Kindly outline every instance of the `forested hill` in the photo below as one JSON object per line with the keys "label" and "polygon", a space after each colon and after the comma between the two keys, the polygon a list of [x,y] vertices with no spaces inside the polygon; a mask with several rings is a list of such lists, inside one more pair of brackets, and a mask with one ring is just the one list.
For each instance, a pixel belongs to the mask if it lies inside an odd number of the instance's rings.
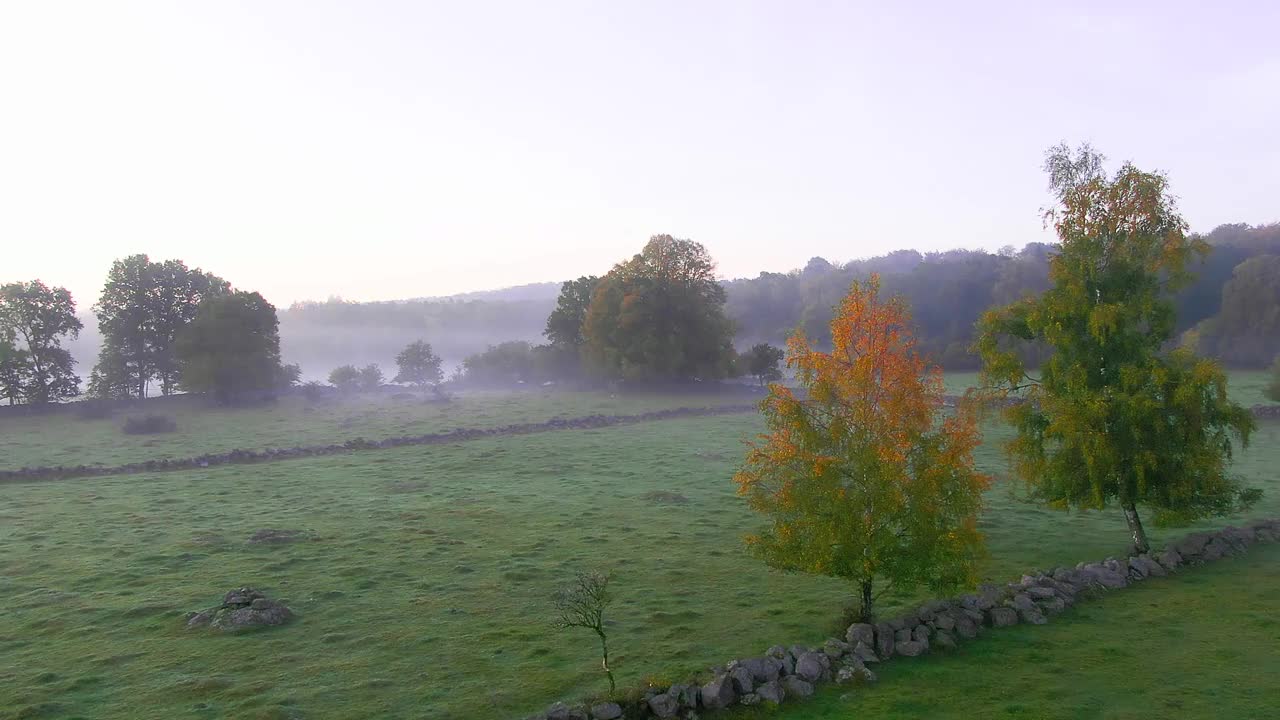
{"label": "forested hill", "polygon": [[[765,272],[754,278],[726,281],[728,313],[737,326],[736,345],[741,348],[762,340],[780,345],[794,328],[802,326],[813,339],[824,341],[832,307],[846,293],[852,281],[878,271],[887,291],[905,295],[911,304],[923,348],[950,369],[975,368],[977,360],[968,352],[974,323],[985,309],[1042,291],[1048,284],[1048,261],[1054,246],[1034,242],[1018,251],[1009,248],[997,253],[961,250],[923,254],[909,249],[841,264],[814,257],[804,268],[783,273]],[[443,298],[393,302],[357,303],[338,300],[299,303],[280,313],[282,348],[286,361],[300,363],[308,376],[320,376],[339,364],[377,362],[387,366],[404,344],[420,338],[430,341],[449,366],[489,345],[508,340],[540,341],[546,318],[555,305],[556,282]],[[1213,248],[1207,259],[1195,268],[1196,281],[1178,295],[1178,330],[1203,353],[1218,356],[1232,366],[1262,367],[1280,353],[1280,223],[1259,226],[1225,225],[1204,236]]]}

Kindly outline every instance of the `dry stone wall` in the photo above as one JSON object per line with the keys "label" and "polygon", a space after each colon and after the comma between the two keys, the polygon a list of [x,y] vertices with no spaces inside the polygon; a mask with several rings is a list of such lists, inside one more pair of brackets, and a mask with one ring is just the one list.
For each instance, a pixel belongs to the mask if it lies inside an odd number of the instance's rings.
{"label": "dry stone wall", "polygon": [[899,617],[873,624],[850,624],[843,638],[830,638],[820,647],[774,645],[761,656],[734,660],[711,669],[709,678],[648,690],[632,702],[558,703],[529,720],[612,720],[639,718],[692,718],[738,705],[776,704],[805,699],[822,683],[855,684],[875,682],[875,667],[898,656],[913,657],[951,648],[995,629],[1021,624],[1046,624],[1051,618],[1085,599],[1178,571],[1182,568],[1242,553],[1255,543],[1280,541],[1280,517],[1216,531],[1191,533],[1157,553],[1085,563],[1048,572],[1035,571],[1008,585],[985,585],[975,593],[929,602]]}
{"label": "dry stone wall", "polygon": [[756,403],[710,407],[692,407],[676,408],[629,415],[595,415],[566,419],[553,419],[546,422],[513,424],[488,428],[460,428],[445,432],[371,440],[356,438],[342,443],[256,450],[236,449],[221,453],[207,454],[186,458],[151,460],[115,466],[89,465],[30,467],[14,470],[0,471],[0,483],[195,469],[221,465],[266,462],[296,458],[331,455],[355,451],[386,449],[409,446],[444,444],[503,436],[520,435],[563,430],[591,429],[671,419],[723,415],[758,411]]}

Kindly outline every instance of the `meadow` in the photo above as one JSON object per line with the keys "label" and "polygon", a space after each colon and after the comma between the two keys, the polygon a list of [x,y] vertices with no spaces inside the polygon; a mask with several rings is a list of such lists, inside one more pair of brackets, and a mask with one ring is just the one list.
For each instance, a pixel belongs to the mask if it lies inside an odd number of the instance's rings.
{"label": "meadow", "polygon": [[1280,714],[1280,701],[1275,684],[1280,672],[1280,623],[1275,614],[1275,599],[1280,592],[1280,545],[1255,546],[1247,555],[1184,571],[1176,577],[1155,579],[1072,609],[1046,627],[1020,626],[992,633],[953,652],[914,660],[899,659],[879,669],[879,683],[858,690],[827,686],[809,702],[787,707],[780,712],[742,712],[732,715],[737,720],[782,716],[790,720],[847,720],[853,718],[922,718],[956,720],[979,717],[991,720],[1137,720],[1154,717],[1270,720]]}
{"label": "meadow", "polygon": [[[247,408],[213,408],[199,398],[180,396],[160,399],[98,419],[80,419],[74,412],[31,416],[0,415],[0,470],[57,465],[99,464],[110,466],[154,459],[183,458],[238,449],[257,449],[341,443],[356,438],[373,439],[440,432],[458,428],[487,428],[503,425],[600,414],[636,414],[659,409],[750,403],[751,396],[740,393],[680,393],[613,394],[601,392],[562,392],[545,389],[532,389],[518,392],[466,391],[448,403],[431,402],[421,394],[328,396],[314,403],[300,396],[284,397],[274,404]],[[126,419],[159,413],[174,419],[178,432],[152,435],[125,435],[120,430]]]}
{"label": "meadow", "polygon": [[[762,429],[758,416],[745,414],[500,438],[194,471],[0,486],[0,592],[8,600],[0,630],[0,717],[200,718],[511,718],[534,712],[552,701],[606,689],[590,634],[553,630],[550,596],[578,568],[608,567],[616,573],[610,641],[621,686],[683,674],[778,643],[817,642],[839,630],[850,589],[838,580],[773,572],[744,552],[742,536],[760,524],[736,497],[730,478],[742,456],[744,440]],[[1123,554],[1127,538],[1118,513],[1060,513],[1030,504],[1010,483],[995,483],[981,524],[990,544],[989,579],[1006,580],[1025,570]],[[469,420],[499,424],[599,412],[628,414],[662,406],[706,405],[703,399],[539,393],[486,399],[485,417]],[[215,604],[224,591],[254,585],[286,600],[300,616],[288,626],[236,637],[184,631],[183,614]],[[1249,516],[1280,514],[1280,424],[1264,424],[1236,469],[1267,494]],[[208,422],[227,443],[267,445],[263,419],[276,410],[193,414],[168,441],[198,447],[210,439],[191,435],[192,422]],[[30,463],[48,463],[76,433],[51,427],[13,439],[5,425],[7,448],[26,447]],[[388,419],[399,405],[385,400],[345,431],[372,438],[396,422],[464,424],[425,415]],[[1006,466],[994,444],[1006,431],[992,425],[978,460],[999,477]],[[262,528],[297,530],[304,539],[283,545],[251,545],[248,538]],[[281,429],[321,434],[342,429],[316,416],[332,407],[304,415],[317,427],[299,423],[296,409]],[[846,705],[825,695],[796,713],[846,712]],[[885,689],[917,664],[885,672]],[[1157,543],[1188,530],[1152,530]],[[915,598],[901,595],[889,598],[886,612]],[[94,443],[122,442],[117,428]],[[280,444],[315,442],[292,434]]]}

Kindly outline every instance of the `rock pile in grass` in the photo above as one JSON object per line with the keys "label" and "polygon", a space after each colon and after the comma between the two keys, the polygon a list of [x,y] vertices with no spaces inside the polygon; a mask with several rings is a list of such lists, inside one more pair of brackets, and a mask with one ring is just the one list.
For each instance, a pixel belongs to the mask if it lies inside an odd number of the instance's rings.
{"label": "rock pile in grass", "polygon": [[818,648],[798,645],[770,647],[762,656],[736,660],[710,669],[709,675],[687,683],[649,689],[637,702],[568,705],[560,702],[530,720],[616,720],[620,718],[694,718],[703,713],[737,706],[770,705],[809,697],[822,682],[855,685],[876,681],[874,666],[898,656],[913,657],[951,649],[994,628],[1023,624],[1041,624],[1086,598],[1178,571],[1183,566],[1199,564],[1242,553],[1255,542],[1280,542],[1280,517],[1212,532],[1193,533],[1168,546],[1164,551],[1029,573],[1016,582],[1003,585],[983,585],[975,593],[929,602],[899,617],[876,623],[852,623],[841,638],[830,638]]}
{"label": "rock pile in grass", "polygon": [[286,606],[279,601],[270,599],[266,594],[253,588],[243,587],[227,592],[221,604],[203,611],[187,614],[186,629],[191,630],[205,627],[224,632],[237,632],[256,628],[286,624],[295,614]]}

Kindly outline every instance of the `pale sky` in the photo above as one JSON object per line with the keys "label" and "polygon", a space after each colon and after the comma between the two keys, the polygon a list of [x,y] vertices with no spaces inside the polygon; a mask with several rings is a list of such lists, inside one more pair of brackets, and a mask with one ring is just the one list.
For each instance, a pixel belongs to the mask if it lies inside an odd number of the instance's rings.
{"label": "pale sky", "polygon": [[816,254],[841,261],[902,248],[996,247],[1045,239],[1037,210],[1048,201],[1040,163],[1046,147],[1060,140],[1091,142],[1112,158],[1167,171],[1192,227],[1280,221],[1280,2],[688,2],[180,2],[0,0],[0,282],[36,278],[70,288],[84,311],[95,301],[111,260],[131,253],[186,260],[282,306],[303,298],[389,299],[437,295],[603,272],[660,232],[706,244],[727,278],[797,267]]}

